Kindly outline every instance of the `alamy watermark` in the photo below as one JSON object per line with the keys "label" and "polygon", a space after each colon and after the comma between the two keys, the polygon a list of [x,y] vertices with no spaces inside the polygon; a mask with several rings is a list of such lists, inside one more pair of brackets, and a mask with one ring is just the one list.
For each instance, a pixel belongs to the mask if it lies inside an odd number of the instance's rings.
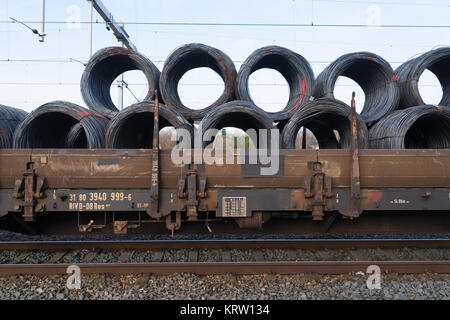
{"label": "alamy watermark", "polygon": [[371,275],[367,278],[366,284],[368,289],[370,290],[377,289],[381,289],[381,270],[379,266],[377,265],[371,265],[367,267],[366,273]]}
{"label": "alamy watermark", "polygon": [[366,12],[367,18],[366,22],[366,26],[370,29],[372,29],[380,27],[381,23],[381,8],[377,5],[371,5],[367,7]]}
{"label": "alamy watermark", "polygon": [[81,270],[79,266],[75,265],[71,265],[67,267],[66,273],[70,275],[66,281],[66,285],[67,289],[72,290],[77,290],[81,289]]}
{"label": "alamy watermark", "polygon": [[[194,135],[194,141],[192,141],[192,135],[190,131],[185,129],[177,129],[175,134],[171,136],[171,140],[178,143],[172,148],[171,155],[171,159],[174,164],[178,165],[195,163],[194,164],[220,165],[227,164],[247,164],[260,166],[260,175],[265,176],[272,176],[278,173],[280,165],[280,134],[278,129],[259,129],[258,132],[254,129],[247,130],[245,134],[234,138],[233,143],[227,143],[226,139],[222,137],[222,142],[216,137],[220,135],[218,129],[208,129],[204,131],[199,126]],[[257,147],[250,147],[251,140]]]}

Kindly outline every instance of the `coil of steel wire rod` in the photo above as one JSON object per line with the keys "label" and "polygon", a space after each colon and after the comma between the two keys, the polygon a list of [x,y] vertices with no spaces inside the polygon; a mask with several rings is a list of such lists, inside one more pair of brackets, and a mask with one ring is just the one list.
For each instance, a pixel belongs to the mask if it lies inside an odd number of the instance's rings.
{"label": "coil of steel wire rod", "polygon": [[[214,129],[218,130],[227,127],[231,127],[238,128],[244,131],[251,129],[269,129],[276,128],[276,125],[267,113],[249,101],[242,101],[236,100],[224,104],[210,111],[202,120],[196,134],[196,141],[202,141],[202,147],[206,147],[214,142],[215,137],[211,137],[207,136],[207,129]],[[257,144],[258,144],[258,141],[253,141]]]}
{"label": "coil of steel wire rod", "polygon": [[11,148],[13,144],[13,138],[14,132],[17,126],[24,120],[28,113],[20,109],[13,108],[8,106],[0,105],[0,149]]}
{"label": "coil of steel wire rod", "polygon": [[[54,101],[45,104],[36,109],[27,116],[16,129],[14,134],[13,143],[13,148],[63,148],[67,147],[86,148],[104,148],[106,126],[108,122],[107,118],[75,104],[63,101]],[[83,129],[78,131],[78,141],[86,141],[83,145],[79,144],[71,145],[67,144],[69,134],[74,126],[79,123]]]}
{"label": "coil of steel wire rod", "polygon": [[[153,134],[154,110],[154,102],[142,102],[130,106],[118,113],[110,121],[106,133],[106,148],[152,148]],[[180,143],[187,143],[190,148],[192,144],[193,132],[193,126],[186,120],[182,114],[175,109],[159,104],[158,112],[159,118],[159,128],[172,127],[177,131],[177,134],[183,138],[182,134],[189,134],[190,141],[180,141]],[[182,133],[177,130],[184,129],[185,131]],[[161,149],[166,149],[163,145]],[[160,138],[160,146],[162,142]]]}
{"label": "coil of steel wire rod", "polygon": [[76,123],[70,130],[66,137],[65,143],[64,146],[66,148],[85,148],[87,144],[86,137],[83,127],[80,123]]}
{"label": "coil of steel wire rod", "polygon": [[295,111],[298,108],[309,101],[311,97],[314,83],[314,74],[310,65],[307,60],[300,55],[286,48],[275,46],[266,46],[255,51],[249,56],[241,66],[238,73],[236,81],[236,98],[239,100],[253,101],[250,94],[249,87],[249,79],[251,74],[260,69],[266,68],[273,69],[281,73],[287,82],[290,90],[289,99],[283,110],[276,112],[268,112],[275,121],[284,120],[290,117]]}
{"label": "coil of steel wire rod", "polygon": [[450,106],[450,47],[442,47],[425,53],[400,65],[396,70],[400,91],[400,99],[399,108],[404,108],[426,104],[420,95],[419,88],[419,79],[423,72],[428,69],[430,71],[437,77],[443,90],[443,95],[439,105]]}
{"label": "coil of steel wire rod", "polygon": [[395,111],[382,119],[370,129],[369,134],[371,148],[382,149],[431,149],[450,148],[450,108],[445,106],[422,105]]}
{"label": "coil of steel wire rod", "polygon": [[[344,103],[338,100],[326,98],[322,98],[310,102],[306,104],[291,117],[283,129],[282,134],[282,147],[288,149],[294,149],[298,132],[303,125],[312,132],[318,141],[319,148],[324,149],[350,148],[350,135],[351,131],[350,122],[350,116],[351,108]],[[359,149],[368,149],[368,131],[364,122],[357,113]],[[334,129],[338,132],[339,138],[335,134]]]}
{"label": "coil of steel wire rod", "polygon": [[337,59],[324,69],[319,75],[316,80],[313,92],[314,97],[319,98],[323,97],[334,98],[334,88],[338,77],[342,76],[347,77],[353,80],[361,87],[365,94],[365,102],[362,110],[360,114],[365,123],[370,126],[387,114],[397,108],[399,102],[400,96],[397,80],[393,70],[387,61],[375,54],[368,52],[357,52],[343,55]]}
{"label": "coil of steel wire rod", "polygon": [[147,58],[143,55],[130,49],[119,47],[107,47],[96,52],[89,61],[83,73],[81,80],[81,91],[83,99],[86,104],[90,109],[107,117],[112,117],[118,110],[112,101],[110,94],[110,87],[114,80],[121,74],[127,71],[136,70],[141,70],[147,79],[148,87],[147,94],[143,100],[145,101],[154,99],[154,92],[158,89],[159,83],[160,72],[154,64]]}
{"label": "coil of steel wire rod", "polygon": [[[190,120],[200,120],[213,108],[234,99],[234,94],[236,75],[236,69],[231,59],[223,52],[215,48],[203,44],[195,43],[183,45],[170,54],[165,63],[160,78],[160,84],[161,95],[166,105],[171,107],[175,107],[185,115]],[[178,93],[178,84],[183,75],[190,70],[201,67],[206,67],[215,71],[222,79],[224,83],[224,90],[219,98],[210,105],[202,109],[194,110],[187,107],[182,103]]]}

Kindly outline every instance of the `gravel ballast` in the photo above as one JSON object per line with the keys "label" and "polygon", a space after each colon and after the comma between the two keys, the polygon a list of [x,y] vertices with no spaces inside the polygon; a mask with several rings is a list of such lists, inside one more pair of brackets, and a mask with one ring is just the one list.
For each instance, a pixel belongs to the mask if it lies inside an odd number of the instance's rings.
{"label": "gravel ballast", "polygon": [[227,275],[203,276],[192,274],[174,274],[166,276],[157,276],[142,274],[121,276],[113,275],[81,275],[81,289],[69,290],[65,287],[68,276],[22,276],[0,277],[0,299],[93,299],[196,299],[200,300],[219,299],[227,300],[232,299],[257,300],[288,299],[400,299],[409,300],[450,299],[450,274],[399,275],[395,274],[382,275],[381,288],[369,290],[366,285],[367,276],[358,274],[346,274],[337,276],[310,274],[286,275]]}
{"label": "gravel ballast", "polygon": [[431,248],[423,249],[413,248],[391,249],[353,249],[272,249],[252,250],[242,250],[238,249],[228,250],[205,249],[153,250],[89,250],[85,249],[64,251],[14,250],[0,250],[0,264],[16,264],[25,263],[29,264],[50,263],[112,263],[173,262],[217,262],[223,261],[227,251],[229,252],[230,261],[236,262],[243,261],[358,261],[400,261],[405,260],[409,261],[432,260],[450,260],[450,250]]}

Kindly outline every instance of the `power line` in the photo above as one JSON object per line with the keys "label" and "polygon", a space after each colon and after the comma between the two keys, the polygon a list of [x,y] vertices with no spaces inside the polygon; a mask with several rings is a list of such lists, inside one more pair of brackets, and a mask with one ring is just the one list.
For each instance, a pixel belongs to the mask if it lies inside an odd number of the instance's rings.
{"label": "power line", "polygon": [[[76,58],[56,58],[54,59],[0,59],[0,63],[3,62],[15,62],[34,63],[32,62],[40,63],[44,62],[51,63],[68,63],[77,62],[83,64],[85,63],[82,61],[87,61],[86,59],[82,58],[74,59]],[[311,61],[307,61],[311,64],[328,64],[334,61],[316,60],[309,60]],[[164,63],[165,61],[166,60],[158,59],[153,60],[150,56],[150,60],[154,63]],[[394,64],[401,64],[405,62],[406,61],[389,61],[389,63]],[[234,63],[242,63],[245,61],[243,60],[233,60]]]}
{"label": "power line", "polygon": [[[354,28],[367,28],[367,24],[319,24],[309,23],[311,24],[303,23],[226,23],[204,22],[137,22],[129,21],[122,24],[131,25],[150,25],[173,26],[206,26],[229,27],[331,27]],[[436,28],[434,29],[443,28],[450,28],[450,25],[404,25],[386,24],[384,25],[375,26],[378,28]],[[66,21],[46,21],[47,24],[66,24]],[[24,23],[32,24],[33,23],[40,23],[37,21],[25,21]],[[0,23],[14,23],[11,21],[1,20]],[[88,24],[91,22],[85,21],[80,21],[79,24]]]}
{"label": "power line", "polygon": [[340,3],[359,4],[363,4],[365,5],[370,4],[374,4],[391,5],[395,6],[397,5],[412,6],[416,6],[437,7],[450,7],[450,4],[427,3],[416,3],[408,1],[409,2],[396,2],[374,1],[368,1],[348,0],[314,0],[314,2],[323,2]]}
{"label": "power line", "polygon": [[[0,85],[8,85],[29,86],[33,85],[40,86],[64,85],[71,86],[77,86],[81,84],[77,82],[0,82]],[[178,86],[223,86],[223,83],[179,83]],[[277,83],[254,83],[248,85],[253,86],[280,86],[287,87],[289,84]],[[126,89],[129,86],[147,86],[147,83],[126,83]],[[346,87],[354,87],[357,85],[349,84],[339,84],[339,83],[335,86]],[[440,85],[428,84],[420,84],[420,86],[427,87],[441,87]],[[139,101],[137,97],[132,93],[130,89],[129,89],[132,94],[137,101]]]}

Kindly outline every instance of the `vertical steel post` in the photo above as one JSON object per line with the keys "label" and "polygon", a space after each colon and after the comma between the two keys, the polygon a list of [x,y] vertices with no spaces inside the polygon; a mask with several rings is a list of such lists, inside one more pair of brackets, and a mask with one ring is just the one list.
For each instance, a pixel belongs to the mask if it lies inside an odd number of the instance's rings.
{"label": "vertical steel post", "polygon": [[117,80],[118,94],[118,108],[119,110],[123,110],[123,93],[124,77],[123,72],[119,77],[118,82]]}
{"label": "vertical steel post", "polygon": [[161,217],[158,206],[159,198],[159,106],[158,93],[155,89],[155,103],[154,112],[153,135],[152,147],[151,168],[151,179],[150,202],[150,217],[157,218]]}
{"label": "vertical steel post", "polygon": [[[117,84],[118,88],[118,104],[119,110],[123,110],[123,104],[124,80],[124,73],[120,74]],[[122,47],[124,47],[124,43],[122,42],[120,42]]]}
{"label": "vertical steel post", "polygon": [[302,149],[306,149],[306,128],[307,127],[303,126],[302,135]]}
{"label": "vertical steel post", "polygon": [[92,0],[88,0],[89,4],[89,34],[88,51],[88,55],[89,59],[90,59],[92,55],[92,51],[93,33],[93,2]]}
{"label": "vertical steel post", "polygon": [[41,10],[40,15],[41,13],[41,19],[39,35],[39,42],[44,42],[45,32],[45,0],[41,0]]}
{"label": "vertical steel post", "polygon": [[350,191],[350,211],[351,215],[357,217],[360,213],[360,178],[359,155],[358,126],[356,115],[355,96],[355,92],[353,92],[352,95],[350,116],[351,128],[351,142],[350,146],[351,154]]}

